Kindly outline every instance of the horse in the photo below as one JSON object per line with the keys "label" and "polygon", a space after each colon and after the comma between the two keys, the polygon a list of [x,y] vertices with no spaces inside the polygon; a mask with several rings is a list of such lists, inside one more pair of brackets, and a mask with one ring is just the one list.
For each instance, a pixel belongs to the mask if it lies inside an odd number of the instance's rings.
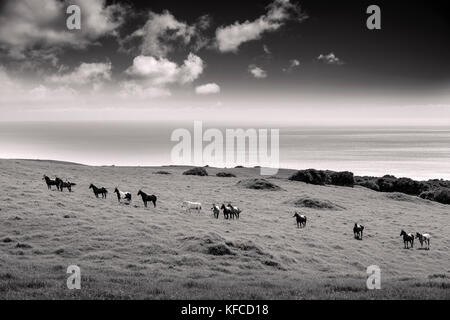
{"label": "horse", "polygon": [[427,250],[430,250],[430,243],[431,235],[429,234],[422,234],[417,232],[416,234],[416,238],[418,238],[421,244],[421,247],[423,247],[424,242],[427,246]]}
{"label": "horse", "polygon": [[242,212],[238,207],[234,206],[232,206],[229,202],[228,207],[229,208],[230,208],[232,212],[232,216],[233,220],[235,218],[239,219],[240,217],[240,213]]}
{"label": "horse", "polygon": [[157,197],[154,195],[148,195],[142,191],[140,189],[137,195],[137,196],[141,196],[144,203],[145,208],[147,208],[147,203],[151,201],[156,209],[156,205]]}
{"label": "horse", "polygon": [[127,202],[131,202],[132,198],[132,197],[131,193],[127,192],[123,192],[121,191],[117,188],[115,188],[114,193],[118,194],[117,195],[118,201],[120,203],[122,198],[126,200]]}
{"label": "horse", "polygon": [[292,216],[296,218],[297,227],[299,228],[303,228],[306,227],[307,219],[308,218],[304,215],[301,215],[297,212],[295,212],[294,216]]}
{"label": "horse", "polygon": [[234,214],[231,208],[222,204],[221,208],[219,209],[223,210],[224,219],[230,219],[233,215],[234,217]]}
{"label": "horse", "polygon": [[60,187],[60,186],[63,182],[62,179],[61,179],[57,177],[55,177],[55,180],[57,188],[58,191],[62,191]]}
{"label": "horse", "polygon": [[59,189],[62,193],[65,187],[66,188],[67,188],[69,192],[72,192],[72,186],[76,186],[76,184],[74,183],[72,183],[68,181],[65,182],[61,180],[59,184]]}
{"label": "horse", "polygon": [[102,195],[102,199],[106,199],[108,191],[104,187],[100,188],[98,188],[93,184],[91,184],[89,188],[90,189],[92,189],[96,198],[98,198],[100,193]]}
{"label": "horse", "polygon": [[196,213],[200,213],[202,209],[202,205],[201,203],[186,201],[184,201],[181,206],[182,208],[186,208],[186,212],[192,213],[191,212],[191,210],[194,210],[198,212]]}
{"label": "horse", "polygon": [[411,248],[413,248],[414,242],[414,235],[410,233],[408,235],[403,229],[400,234],[403,238],[405,249],[409,249],[409,243],[411,246]]}
{"label": "horse", "polygon": [[219,206],[215,204],[214,203],[211,209],[213,212],[214,217],[217,219],[219,218],[220,210]]}
{"label": "horse", "polygon": [[364,239],[363,238],[363,234],[364,226],[359,224],[355,223],[353,230],[354,234],[354,238],[360,240]]}
{"label": "horse", "polygon": [[51,190],[51,187],[56,185],[57,189],[59,189],[58,184],[56,180],[51,180],[48,176],[44,175],[42,179],[43,181],[44,179],[46,183],[49,190]]}

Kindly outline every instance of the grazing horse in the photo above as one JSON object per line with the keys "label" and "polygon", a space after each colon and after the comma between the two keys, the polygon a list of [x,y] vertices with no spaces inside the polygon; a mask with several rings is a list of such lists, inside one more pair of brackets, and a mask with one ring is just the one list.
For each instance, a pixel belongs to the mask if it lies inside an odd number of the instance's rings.
{"label": "grazing horse", "polygon": [[48,176],[44,175],[42,180],[46,180],[45,181],[50,191],[52,186],[56,186],[57,188],[58,189],[59,189],[58,184],[56,180],[51,180]]}
{"label": "grazing horse", "polygon": [[61,180],[59,184],[59,189],[61,192],[65,189],[63,188],[67,188],[69,192],[72,192],[72,186],[76,186],[76,184],[74,183],[72,183],[68,181],[65,182]]}
{"label": "grazing horse", "polygon": [[409,243],[411,246],[411,248],[413,248],[414,242],[414,235],[411,233],[407,234],[403,229],[400,234],[403,238],[405,249],[409,249]]}
{"label": "grazing horse", "polygon": [[231,208],[222,204],[221,208],[219,209],[223,210],[224,219],[230,219],[233,215],[234,217],[234,214]]}
{"label": "grazing horse", "polygon": [[229,203],[227,207],[231,209],[232,213],[232,218],[235,219],[235,218],[239,219],[240,217],[240,213],[242,212],[238,207],[234,206],[233,206]]}
{"label": "grazing horse", "polygon": [[102,188],[98,188],[93,184],[91,184],[89,188],[90,189],[92,189],[97,199],[99,196],[100,193],[102,195],[102,199],[106,199],[108,191],[103,186]]}
{"label": "grazing horse", "polygon": [[421,244],[421,247],[423,247],[424,242],[427,246],[427,250],[430,250],[430,243],[431,235],[429,234],[422,234],[417,232],[416,234],[416,238],[418,238]]}
{"label": "grazing horse", "polygon": [[186,212],[191,213],[191,210],[194,210],[198,212],[196,213],[200,213],[202,209],[202,204],[197,202],[184,201],[181,206],[182,208],[186,208]]}
{"label": "grazing horse", "polygon": [[356,223],[355,223],[353,230],[354,234],[354,238],[360,240],[364,239],[363,238],[364,225],[360,225]]}
{"label": "grazing horse", "polygon": [[308,218],[304,215],[301,215],[297,212],[295,212],[294,216],[292,216],[296,218],[297,227],[299,228],[303,228],[306,227],[307,219]]}
{"label": "grazing horse", "polygon": [[117,195],[118,201],[120,203],[122,198],[126,200],[127,202],[131,202],[132,198],[132,197],[131,193],[127,192],[123,192],[121,191],[117,188],[115,188],[114,193],[118,194]]}
{"label": "grazing horse", "polygon": [[217,219],[219,218],[220,210],[219,206],[215,204],[214,203],[211,209],[213,212],[214,217]]}
{"label": "grazing horse", "polygon": [[147,209],[147,203],[151,201],[156,209],[156,205],[157,197],[154,195],[148,195],[142,191],[140,189],[137,195],[137,196],[141,196],[144,203],[144,205]]}

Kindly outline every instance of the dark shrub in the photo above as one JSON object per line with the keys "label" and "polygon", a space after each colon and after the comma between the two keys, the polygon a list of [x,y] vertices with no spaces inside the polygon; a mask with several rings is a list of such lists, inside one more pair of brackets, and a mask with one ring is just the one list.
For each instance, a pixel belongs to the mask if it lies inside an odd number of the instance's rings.
{"label": "dark shrub", "polygon": [[183,175],[203,176],[208,176],[208,175],[207,171],[203,168],[196,167],[198,168],[193,168],[184,172]]}
{"label": "dark shrub", "polygon": [[332,185],[341,186],[353,187],[354,185],[354,174],[351,172],[346,171],[344,172],[334,172],[330,174],[331,179],[331,183]]}
{"label": "dark shrub", "polygon": [[220,172],[216,174],[217,177],[221,177],[226,178],[235,177],[237,176],[231,173],[224,172]]}
{"label": "dark shrub", "polygon": [[296,173],[289,178],[289,180],[294,181],[299,181],[304,182],[310,184],[319,185],[323,185],[327,184],[332,181],[331,180],[328,174],[324,171],[317,170],[313,169],[310,169],[306,170],[301,170]]}
{"label": "dark shrub", "polygon": [[153,172],[153,174],[158,175],[171,175],[171,173],[166,171],[156,171],[158,172]]}

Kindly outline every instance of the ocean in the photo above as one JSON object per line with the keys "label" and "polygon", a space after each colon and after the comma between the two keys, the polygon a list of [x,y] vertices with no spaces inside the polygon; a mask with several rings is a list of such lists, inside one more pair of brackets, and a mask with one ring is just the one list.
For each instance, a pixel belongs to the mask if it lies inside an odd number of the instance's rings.
{"label": "ocean", "polygon": [[[395,128],[371,127],[288,127],[278,126],[280,134],[279,155],[280,168],[301,169],[309,168],[351,171],[358,175],[382,176],[388,174],[420,180],[435,179],[450,179],[450,127],[399,127]],[[171,141],[171,133],[178,128],[183,128],[193,131],[193,122],[64,122],[0,122],[0,158],[11,159],[43,159],[67,161],[91,165],[142,166],[172,165],[171,152],[176,143]],[[204,122],[205,129],[214,127],[225,132],[225,128],[236,128],[223,124],[210,123]],[[262,126],[255,129],[269,128]]]}

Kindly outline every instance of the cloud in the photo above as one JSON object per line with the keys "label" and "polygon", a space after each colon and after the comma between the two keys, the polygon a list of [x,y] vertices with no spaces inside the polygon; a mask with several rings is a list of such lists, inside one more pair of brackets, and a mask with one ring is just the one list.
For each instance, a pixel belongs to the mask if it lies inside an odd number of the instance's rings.
{"label": "cloud", "polygon": [[220,27],[216,30],[216,43],[217,47],[220,52],[237,52],[240,45],[247,42],[261,39],[262,35],[267,32],[272,32],[277,30],[284,25],[287,21],[292,20],[303,21],[306,17],[306,15],[302,14],[299,6],[290,2],[290,0],[274,0],[267,8],[267,13],[256,20],[251,22],[248,20],[242,23],[236,22],[230,26]]}
{"label": "cloud", "polygon": [[248,70],[254,77],[258,79],[262,79],[267,78],[267,72],[260,68],[255,65],[250,65]]}
{"label": "cloud", "polygon": [[325,54],[320,54],[317,59],[322,62],[327,64],[334,65],[342,65],[345,63],[342,61],[337,57],[336,57],[334,53],[329,53],[331,54],[323,55]]}
{"label": "cloud", "polygon": [[125,82],[122,86],[122,90],[125,95],[135,95],[141,97],[155,97],[170,96],[171,94],[167,86],[174,84],[184,85],[195,81],[203,72],[205,66],[202,59],[194,54],[190,53],[181,66],[165,58],[156,58],[152,56],[138,56],[134,58],[132,66],[128,68],[125,72],[130,79]]}
{"label": "cloud", "polygon": [[[67,47],[82,49],[94,43],[103,36],[114,35],[117,29],[123,22],[119,17],[123,15],[125,11],[124,7],[116,4],[112,5],[106,5],[106,0],[74,0],[70,1],[48,0],[6,0],[2,5],[2,9],[0,13],[0,49],[13,59],[24,59],[30,56],[30,52],[34,53],[35,58],[41,51],[54,61],[54,52],[58,52],[59,49]],[[69,31],[66,27],[66,8],[71,4],[80,5],[82,17],[82,29],[75,31]]]}
{"label": "cloud", "polygon": [[196,89],[195,90],[197,94],[202,95],[216,94],[221,92],[220,86],[214,83],[210,83],[208,84],[203,85],[196,87]]}
{"label": "cloud", "polygon": [[171,84],[175,83],[184,84],[194,81],[201,75],[204,69],[204,64],[201,58],[191,53],[190,53],[187,58],[181,66],[165,58],[156,58],[152,56],[139,56],[134,58],[132,66],[126,70],[127,75],[153,85],[157,86]]}
{"label": "cloud", "polygon": [[166,10],[160,14],[150,11],[148,19],[143,27],[135,31],[121,42],[121,46],[124,51],[129,52],[133,50],[133,44],[137,41],[141,43],[138,46],[141,55],[147,55],[159,57],[165,57],[174,50],[176,44],[181,43],[183,47],[188,47],[195,52],[207,44],[206,38],[202,36],[202,31],[206,29],[210,26],[210,17],[206,15],[200,17],[195,24],[191,25],[177,20],[169,11]]}
{"label": "cloud", "polygon": [[78,85],[93,84],[98,86],[103,82],[111,79],[112,67],[111,62],[105,63],[83,63],[78,67],[71,72],[63,74],[57,74],[53,75],[48,78],[49,81],[55,83],[69,85]]}
{"label": "cloud", "polygon": [[289,65],[288,67],[283,69],[284,72],[290,72],[296,68],[300,66],[300,61],[296,59],[293,59],[289,61]]}

